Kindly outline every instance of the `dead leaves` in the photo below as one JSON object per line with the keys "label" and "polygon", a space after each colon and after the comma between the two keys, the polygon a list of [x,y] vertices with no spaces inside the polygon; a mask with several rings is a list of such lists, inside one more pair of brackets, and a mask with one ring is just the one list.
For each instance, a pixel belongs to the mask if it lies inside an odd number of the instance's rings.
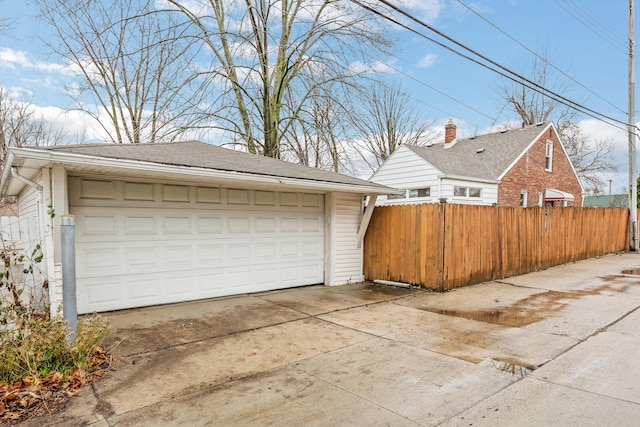
{"label": "dead leaves", "polygon": [[113,360],[111,356],[101,347],[95,347],[89,360],[89,366],[88,370],[77,367],[72,369],[66,376],[58,372],[53,372],[42,378],[27,376],[11,383],[5,382],[0,382],[0,423],[16,423],[37,416],[53,413],[63,409],[68,399],[84,387],[96,379],[102,377],[109,368]]}

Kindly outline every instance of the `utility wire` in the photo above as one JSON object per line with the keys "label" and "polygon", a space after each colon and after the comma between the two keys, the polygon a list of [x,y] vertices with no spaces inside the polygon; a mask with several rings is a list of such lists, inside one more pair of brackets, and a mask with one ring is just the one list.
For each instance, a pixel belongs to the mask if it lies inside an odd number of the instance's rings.
{"label": "utility wire", "polygon": [[[563,5],[559,0],[554,0],[555,3],[567,13],[584,26],[590,31],[603,40],[618,50],[620,50],[626,53],[625,49],[621,47],[618,40],[616,40],[616,36],[605,35],[602,29],[596,29],[596,27],[601,26],[598,21],[593,18],[586,16],[585,12],[580,11],[580,8],[573,5]],[[574,13],[569,9],[573,9]]]}
{"label": "utility wire", "polygon": [[[458,55],[470,59],[475,63],[482,66],[538,92],[579,111],[589,115],[595,118],[605,118],[611,121],[627,125],[624,122],[589,108],[567,98],[551,90],[544,87],[536,82],[529,79],[492,60],[442,32],[418,18],[385,0],[377,0],[413,21],[435,33],[465,50],[505,72],[499,71],[461,53],[452,48],[434,40],[423,34],[416,32],[416,33]],[[523,82],[528,84],[526,86]]]}
{"label": "utility wire", "polygon": [[616,109],[626,115],[626,112],[610,101],[601,96],[566,73],[554,65],[545,58],[534,51],[506,32],[483,16],[471,7],[466,4],[461,0],[457,0],[459,3],[481,19],[506,36],[523,48],[540,60],[547,64],[567,78]]}
{"label": "utility wire", "polygon": [[[397,68],[387,63],[383,63],[385,67],[390,69],[439,94],[488,119],[493,121],[493,125],[497,120],[497,118],[489,116],[484,112],[450,95],[443,91],[436,88]],[[408,94],[405,94],[411,99],[430,108],[441,112],[450,117],[455,117],[456,115],[441,109],[422,100],[414,97]],[[368,59],[379,60],[366,52],[362,52]],[[477,127],[481,127],[476,124],[467,121],[468,124]],[[276,10],[277,6],[275,6]]]}
{"label": "utility wire", "polygon": [[[404,16],[444,38],[494,66],[500,69],[494,68],[478,60],[428,36],[389,16],[357,0],[348,0],[353,3],[415,34],[432,42],[453,53],[519,84],[527,88],[537,92],[593,118],[623,130],[627,131],[627,123],[591,109],[554,92],[527,78],[503,66],[450,37],[414,16],[385,0],[377,0]],[[622,124],[624,127],[619,126],[614,123]]]}
{"label": "utility wire", "polygon": [[603,35],[610,38],[613,42],[624,46],[628,41],[628,34],[619,32],[617,28],[615,30],[610,25],[606,25],[598,16],[591,14],[584,4],[580,5],[574,0],[564,0],[569,4],[571,8],[575,10],[586,19],[594,24],[594,26],[599,28]]}

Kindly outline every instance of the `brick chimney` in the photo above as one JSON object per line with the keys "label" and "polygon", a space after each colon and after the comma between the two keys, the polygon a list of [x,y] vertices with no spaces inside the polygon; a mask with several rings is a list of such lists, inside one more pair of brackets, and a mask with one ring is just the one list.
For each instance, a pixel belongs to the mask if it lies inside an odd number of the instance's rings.
{"label": "brick chimney", "polygon": [[451,118],[445,126],[445,148],[451,147],[455,144],[457,135],[457,131],[456,133],[457,128],[452,119]]}

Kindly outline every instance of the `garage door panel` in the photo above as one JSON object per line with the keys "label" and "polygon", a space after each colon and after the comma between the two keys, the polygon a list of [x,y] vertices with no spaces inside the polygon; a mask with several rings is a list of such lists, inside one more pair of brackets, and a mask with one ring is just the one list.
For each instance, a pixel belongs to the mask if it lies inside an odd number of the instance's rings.
{"label": "garage door panel", "polygon": [[173,268],[178,267],[182,268],[186,267],[188,268],[192,266],[193,255],[193,251],[194,247],[190,245],[184,245],[182,246],[170,246],[162,251],[164,259],[165,267]]}
{"label": "garage door panel", "polygon": [[127,235],[148,236],[155,236],[157,228],[155,216],[151,215],[146,215],[142,216],[138,215],[124,215],[124,230]]}
{"label": "garage door panel", "polygon": [[196,281],[193,272],[171,272],[163,274],[164,289],[167,296],[181,298],[186,297],[187,300],[196,290]]}
{"label": "garage door panel", "polygon": [[[76,242],[79,313],[101,311],[276,289],[323,282],[324,269],[324,200],[322,195],[248,190],[193,187],[174,185],[126,183],[80,185],[72,182],[70,186],[75,192],[70,193],[71,211],[76,217]],[[114,200],[103,201],[97,198],[100,189],[120,188]],[[93,198],[82,196],[85,187]]]}
{"label": "garage door panel", "polygon": [[160,265],[158,256],[160,252],[158,246],[145,246],[143,247],[135,247],[123,248],[125,263],[128,271],[133,273],[138,269],[143,269],[143,272],[150,271],[157,269]]}
{"label": "garage door panel", "polygon": [[206,270],[204,271],[199,271],[195,281],[196,287],[200,292],[202,298],[212,297],[224,295],[229,295],[224,293],[225,285],[226,282],[224,273],[219,272],[219,270]]}
{"label": "garage door panel", "polygon": [[218,234],[222,233],[223,218],[216,216],[197,216],[196,221],[196,233],[200,235],[201,234]]}
{"label": "garage door panel", "polygon": [[83,281],[82,286],[77,287],[77,300],[79,311],[84,312],[90,312],[85,310],[81,311],[79,307],[92,307],[92,311],[99,311],[110,310],[124,299],[124,288],[121,282],[115,277],[101,277],[85,280]]}
{"label": "garage door panel", "polygon": [[187,235],[192,233],[191,219],[188,215],[178,216],[172,215],[163,217],[162,233],[165,235]]}
{"label": "garage door panel", "polygon": [[220,264],[224,262],[224,252],[223,245],[219,244],[212,244],[208,245],[199,245],[197,249],[198,257],[197,256],[198,264],[198,268],[203,267],[203,264]]}
{"label": "garage door panel", "polygon": [[121,265],[120,250],[116,247],[92,248],[83,247],[76,247],[77,269],[77,277],[86,277],[91,273],[101,275],[108,273],[117,273]]}
{"label": "garage door panel", "polygon": [[110,236],[114,238],[117,238],[119,234],[116,225],[116,220],[113,216],[97,215],[88,215],[84,217],[84,222],[76,225],[75,230],[76,236]]}
{"label": "garage door panel", "polygon": [[126,201],[155,201],[154,184],[142,183],[136,183],[124,182],[124,188],[123,199]]}
{"label": "garage door panel", "polygon": [[247,291],[251,288],[254,283],[254,277],[252,271],[248,271],[243,268],[229,268],[226,280],[228,281],[228,285],[233,288],[237,290]]}
{"label": "garage door panel", "polygon": [[134,301],[144,301],[145,304],[157,304],[161,301],[160,297],[162,294],[162,283],[156,278],[150,278],[146,275],[136,275],[142,277],[131,278],[127,281],[129,285],[125,288],[129,291],[129,298]]}

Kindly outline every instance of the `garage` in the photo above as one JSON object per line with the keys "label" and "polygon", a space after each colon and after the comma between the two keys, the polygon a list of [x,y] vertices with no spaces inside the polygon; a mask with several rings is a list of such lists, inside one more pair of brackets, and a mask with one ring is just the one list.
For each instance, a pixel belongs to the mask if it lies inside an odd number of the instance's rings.
{"label": "garage", "polygon": [[69,177],[70,212],[76,217],[76,242],[78,312],[83,313],[137,307],[313,284],[323,283],[324,258],[323,253],[324,233],[323,222],[324,212],[323,195],[317,194],[187,186]]}
{"label": "garage", "polygon": [[[38,235],[31,242],[42,242],[44,256],[40,284],[48,289],[51,314],[56,313],[72,294],[79,313],[99,312],[171,303],[315,284],[336,285],[362,281],[362,242],[374,204],[364,207],[364,199],[382,194],[395,194],[397,190],[349,176],[246,153],[196,141],[150,144],[96,144],[48,147],[10,147],[0,183],[1,194],[17,195],[19,215],[37,222]],[[75,260],[73,285],[64,284],[60,217],[73,215]]]}

